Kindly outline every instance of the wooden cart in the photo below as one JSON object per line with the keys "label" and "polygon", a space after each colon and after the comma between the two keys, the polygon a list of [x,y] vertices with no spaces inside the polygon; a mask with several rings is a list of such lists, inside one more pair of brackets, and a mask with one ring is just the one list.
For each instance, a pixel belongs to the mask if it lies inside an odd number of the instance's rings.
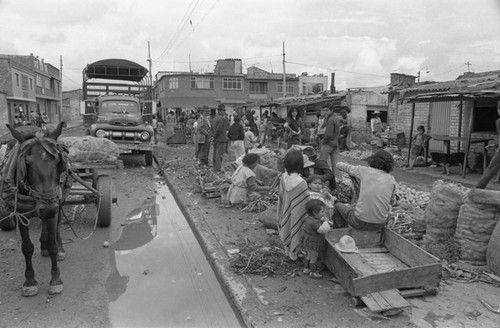
{"label": "wooden cart", "polygon": [[[326,264],[340,282],[353,297],[356,305],[364,303],[373,312],[387,312],[411,306],[403,297],[437,294],[441,275],[441,266],[439,259],[387,228],[379,232],[355,230],[351,228],[344,229],[334,229],[327,234]],[[334,245],[345,235],[349,235],[354,239],[358,248],[359,253],[343,253],[337,250]]]}

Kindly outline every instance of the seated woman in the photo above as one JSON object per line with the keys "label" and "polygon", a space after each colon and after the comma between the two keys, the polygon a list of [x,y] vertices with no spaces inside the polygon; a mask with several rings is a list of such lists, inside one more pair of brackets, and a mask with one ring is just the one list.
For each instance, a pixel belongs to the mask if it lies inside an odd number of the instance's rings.
{"label": "seated woman", "polygon": [[227,198],[231,205],[248,203],[252,194],[257,194],[257,198],[260,194],[258,193],[262,191],[267,191],[271,188],[268,186],[262,186],[258,185],[254,170],[260,162],[260,155],[253,153],[251,153],[244,156],[242,160],[243,163],[236,169],[232,176],[231,180],[232,182],[229,188]]}
{"label": "seated woman", "polygon": [[389,213],[391,206],[395,201],[396,180],[390,173],[394,166],[394,161],[392,155],[383,150],[379,150],[367,159],[369,167],[363,166],[356,166],[340,162],[336,165],[338,169],[359,178],[360,184],[360,189],[359,198],[354,207],[346,204],[336,203],[334,211],[334,224],[335,228],[341,228],[348,225],[358,230],[379,230],[384,227],[389,217]]}

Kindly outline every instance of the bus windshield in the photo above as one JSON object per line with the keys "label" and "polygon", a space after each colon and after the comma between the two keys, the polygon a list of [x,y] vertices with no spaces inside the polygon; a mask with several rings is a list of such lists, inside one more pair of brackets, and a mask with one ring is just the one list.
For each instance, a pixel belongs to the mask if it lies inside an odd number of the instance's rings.
{"label": "bus windshield", "polygon": [[140,113],[137,103],[132,101],[120,100],[109,100],[101,103],[101,114],[114,114],[118,115],[123,114],[136,114]]}

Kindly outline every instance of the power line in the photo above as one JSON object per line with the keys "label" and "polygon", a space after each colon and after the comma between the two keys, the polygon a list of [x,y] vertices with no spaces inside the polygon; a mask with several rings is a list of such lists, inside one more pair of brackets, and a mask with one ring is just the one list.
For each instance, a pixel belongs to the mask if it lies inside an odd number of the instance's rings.
{"label": "power line", "polygon": [[191,9],[191,4],[195,1],[193,0],[192,0],[190,4],[187,9],[185,14],[180,22],[180,24],[177,29],[168,45],[167,46],[157,59],[161,58],[165,55],[169,53],[177,41],[180,35],[184,29],[187,24],[187,23],[191,21],[190,18],[197,6],[198,6],[199,0],[195,0],[197,1]]}
{"label": "power line", "polygon": [[72,82],[76,85],[80,86],[81,88],[81,83],[75,81],[70,78],[63,73],[62,76],[68,80]]}
{"label": "power line", "polygon": [[[244,60],[248,60],[266,58],[277,57],[283,55],[281,54],[274,54],[276,55],[272,55],[255,57],[239,58],[243,61]],[[190,63],[187,61],[163,61],[155,60],[152,62],[163,63],[172,63],[170,64],[177,63],[181,64],[186,63]],[[213,59],[213,60],[193,61],[190,62],[192,63],[208,63],[215,62],[219,59]]]}

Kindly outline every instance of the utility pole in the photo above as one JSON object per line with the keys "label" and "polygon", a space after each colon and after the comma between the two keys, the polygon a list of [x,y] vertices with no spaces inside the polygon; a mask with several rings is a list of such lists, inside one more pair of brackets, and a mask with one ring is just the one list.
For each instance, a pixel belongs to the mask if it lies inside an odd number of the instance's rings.
{"label": "utility pole", "polygon": [[148,56],[147,60],[149,63],[149,73],[150,83],[151,101],[151,114],[154,114],[153,111],[155,99],[154,98],[153,86],[152,73],[152,61],[150,53],[150,43],[148,40]]}
{"label": "utility pole", "polygon": [[59,110],[57,114],[60,122],[61,121],[62,121],[63,100],[63,95],[62,80],[62,70],[63,68],[62,55],[60,55],[60,105]]}
{"label": "utility pole", "polygon": [[285,42],[283,41],[283,74],[283,98],[287,97],[286,96],[286,80],[285,63]]}
{"label": "utility pole", "polygon": [[189,72],[192,72],[191,63],[191,54],[189,51]]}

